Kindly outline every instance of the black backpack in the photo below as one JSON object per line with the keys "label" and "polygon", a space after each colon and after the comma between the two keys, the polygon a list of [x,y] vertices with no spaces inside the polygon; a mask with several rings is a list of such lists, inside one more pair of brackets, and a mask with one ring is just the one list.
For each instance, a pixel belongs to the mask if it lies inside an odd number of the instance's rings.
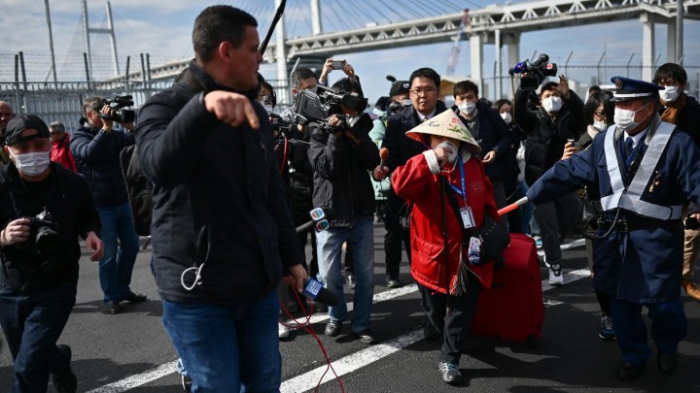
{"label": "black backpack", "polygon": [[124,148],[120,153],[120,164],[126,184],[128,196],[130,202],[135,229],[138,235],[143,236],[150,236],[150,229],[152,218],[153,201],[152,194],[153,186],[149,179],[142,173],[136,145],[132,145]]}

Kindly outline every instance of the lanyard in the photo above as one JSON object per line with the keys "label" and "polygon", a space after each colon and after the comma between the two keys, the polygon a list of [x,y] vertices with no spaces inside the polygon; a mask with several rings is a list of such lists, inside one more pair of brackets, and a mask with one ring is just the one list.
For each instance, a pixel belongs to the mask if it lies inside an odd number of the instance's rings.
{"label": "lanyard", "polygon": [[461,190],[456,187],[452,184],[448,182],[449,186],[453,189],[454,192],[463,197],[465,206],[467,206],[467,200],[465,182],[465,175],[464,168],[461,157],[458,153],[458,165],[460,170]]}

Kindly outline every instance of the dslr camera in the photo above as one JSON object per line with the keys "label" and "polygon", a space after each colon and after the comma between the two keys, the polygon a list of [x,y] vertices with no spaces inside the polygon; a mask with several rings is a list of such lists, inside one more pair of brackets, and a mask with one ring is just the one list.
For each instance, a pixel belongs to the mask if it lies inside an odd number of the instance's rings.
{"label": "dslr camera", "polygon": [[522,90],[535,91],[542,82],[547,76],[557,76],[557,65],[554,63],[549,63],[549,56],[546,54],[541,54],[536,61],[530,62],[526,58],[526,60],[517,64],[513,69],[513,74],[522,74],[520,83],[520,87]]}
{"label": "dslr camera", "polygon": [[367,99],[356,93],[350,93],[338,90],[334,90],[320,85],[314,90],[304,90],[300,92],[297,101],[297,111],[296,116],[302,123],[315,122],[319,124],[324,131],[331,132],[337,132],[341,130],[329,126],[328,120],[332,115],[336,115],[340,118],[344,120],[343,107],[361,113],[367,108]]}
{"label": "dslr camera", "polygon": [[[131,95],[117,95],[111,99],[107,99],[104,104],[108,105],[112,110],[112,116],[106,116],[100,113],[100,117],[107,120],[112,120],[121,123],[133,123],[135,120],[135,111],[132,109],[123,109],[126,107],[130,107],[134,105],[134,103]],[[98,112],[103,108],[95,108]]]}
{"label": "dslr camera", "polygon": [[62,244],[62,239],[59,233],[59,225],[48,211],[45,209],[34,217],[28,217],[30,232],[28,243],[34,246],[39,254],[46,257],[51,257],[55,256],[60,252]]}

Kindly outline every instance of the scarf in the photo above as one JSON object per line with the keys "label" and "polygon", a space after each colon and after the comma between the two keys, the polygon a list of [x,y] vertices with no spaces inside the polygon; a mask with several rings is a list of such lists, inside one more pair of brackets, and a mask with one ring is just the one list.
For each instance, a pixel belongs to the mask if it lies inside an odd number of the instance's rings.
{"label": "scarf", "polygon": [[682,92],[675,101],[667,103],[662,99],[660,99],[661,104],[665,106],[665,109],[661,116],[662,120],[669,123],[673,124],[677,124],[679,114],[681,109],[685,106],[686,102],[686,94]]}

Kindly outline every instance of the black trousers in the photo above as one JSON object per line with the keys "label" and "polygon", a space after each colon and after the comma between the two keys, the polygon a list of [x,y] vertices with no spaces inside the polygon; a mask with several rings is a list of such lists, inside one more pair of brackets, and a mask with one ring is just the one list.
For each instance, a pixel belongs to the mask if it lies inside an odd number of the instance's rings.
{"label": "black trousers", "polygon": [[462,354],[467,347],[478,300],[481,284],[473,274],[468,273],[467,291],[459,296],[452,296],[452,315],[446,315],[446,311],[448,295],[438,293],[418,284],[422,299],[422,305],[430,321],[443,335],[443,342],[441,348],[440,362],[447,362],[458,363]]}
{"label": "black trousers", "polygon": [[401,199],[391,190],[387,199],[384,220],[386,232],[384,239],[386,275],[392,278],[398,278],[402,254],[402,245],[405,249],[410,264],[411,253],[410,244],[410,235],[409,231],[401,226],[399,217],[405,204],[405,200]]}
{"label": "black trousers", "polygon": [[[311,180],[292,177],[290,180],[290,194],[292,214],[295,225],[299,226],[311,220],[309,213],[314,207],[312,201],[312,197],[313,189]],[[311,241],[312,250],[311,259],[307,268],[311,277],[315,277],[318,272],[315,229],[312,228],[305,231],[298,233],[299,240],[303,249],[306,245],[310,235]]]}

